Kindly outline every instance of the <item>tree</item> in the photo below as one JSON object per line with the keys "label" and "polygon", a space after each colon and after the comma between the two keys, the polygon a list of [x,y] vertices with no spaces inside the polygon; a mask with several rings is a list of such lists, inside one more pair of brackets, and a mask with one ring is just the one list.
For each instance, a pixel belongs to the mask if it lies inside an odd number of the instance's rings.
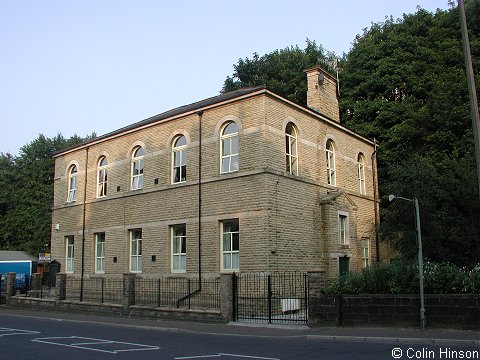
{"label": "tree", "polygon": [[232,77],[228,76],[223,85],[222,93],[248,87],[266,85],[268,89],[290,100],[300,104],[306,105],[306,98],[307,86],[306,77],[303,71],[322,62],[326,62],[336,56],[332,53],[326,52],[321,46],[317,46],[315,42],[307,39],[305,49],[301,50],[298,46],[292,46],[284,49],[271,52],[260,57],[257,53],[254,53],[252,59],[239,59],[237,64],[234,65],[234,73]]}
{"label": "tree", "polygon": [[[379,168],[380,190],[384,200],[381,227],[383,237],[387,239],[407,257],[413,257],[416,251],[413,223],[412,207],[407,204],[388,205],[384,198],[390,194],[419,198],[422,221],[422,234],[425,257],[434,260],[447,260],[459,264],[475,265],[480,257],[480,208],[476,183],[473,138],[462,46],[458,9],[454,8],[447,11],[438,11],[434,14],[422,9],[397,21],[389,20],[372,26],[356,38],[353,48],[343,60],[340,79],[342,86],[341,113],[346,125],[370,138],[374,137],[379,140]],[[473,0],[465,4],[469,21],[472,56],[475,68],[480,68],[480,35],[478,21],[480,17],[480,1]],[[476,85],[480,84],[477,74]]]}
{"label": "tree", "polygon": [[[422,231],[425,257],[439,261],[448,260],[461,265],[474,265],[480,258],[480,207],[476,182],[473,138],[458,9],[454,7],[448,10],[438,10],[434,14],[420,8],[413,14],[406,14],[403,18],[374,24],[355,39],[352,50],[340,60],[341,119],[343,123],[364,136],[378,139],[379,190],[382,196],[381,223],[381,235],[406,257],[413,259],[416,252],[413,209],[408,203],[391,205],[386,200],[389,194],[419,199],[422,221]],[[306,81],[303,70],[319,63],[330,55],[312,41],[307,40],[307,47],[302,51],[297,46],[275,51],[260,57],[255,53],[253,59],[240,59],[234,67],[234,75],[226,79],[222,91],[229,91],[242,87],[266,84],[269,89],[299,104],[306,104]],[[480,0],[469,0],[465,4],[474,69],[480,69]],[[477,94],[480,81],[478,72],[476,76]]]}
{"label": "tree", "polygon": [[95,136],[93,135],[84,139],[76,135],[66,140],[61,134],[51,139],[40,134],[36,139],[21,148],[18,156],[14,157],[9,154],[1,154],[0,159],[0,248],[8,250],[23,250],[35,255],[39,252],[48,250],[48,245],[50,241],[51,215],[51,210],[53,195],[54,161],[52,157],[53,152],[82,142]]}

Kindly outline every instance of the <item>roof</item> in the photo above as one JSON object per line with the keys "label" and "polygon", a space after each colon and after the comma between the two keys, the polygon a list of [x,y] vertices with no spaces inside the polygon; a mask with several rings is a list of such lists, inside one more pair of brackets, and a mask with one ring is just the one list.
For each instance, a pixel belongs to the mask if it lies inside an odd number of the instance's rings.
{"label": "roof", "polygon": [[161,121],[175,118],[184,114],[199,112],[209,107],[228,101],[234,101],[246,97],[262,94],[267,94],[282,101],[298,108],[320,119],[329,123],[333,126],[337,127],[373,145],[373,141],[355,132],[344,125],[315,110],[293,102],[267,89],[265,85],[260,86],[245,88],[211,97],[191,104],[181,106],[173,109],[148,118],[92,139],[81,144],[75,145],[52,153],[54,157],[70,152],[74,150],[87,147],[92,144],[97,143],[109,138],[118,136],[124,133],[133,131]]}
{"label": "roof", "polygon": [[175,108],[124,127],[95,138],[84,143],[72,146],[53,153],[54,156],[68,151],[75,148],[85,146],[91,143],[123,133],[156,122],[180,115],[185,113],[198,111],[201,109],[211,105],[230,100],[262,90],[266,90],[266,86],[253,87],[245,88],[211,97],[197,102]]}
{"label": "roof", "polygon": [[0,261],[38,261],[38,258],[35,257],[23,251],[4,251],[0,250]]}
{"label": "roof", "polygon": [[336,201],[338,197],[343,196],[344,196],[349,203],[353,206],[354,210],[356,210],[357,206],[351,197],[343,190],[337,190],[335,191],[327,192],[327,194],[320,198],[320,205],[333,205]]}

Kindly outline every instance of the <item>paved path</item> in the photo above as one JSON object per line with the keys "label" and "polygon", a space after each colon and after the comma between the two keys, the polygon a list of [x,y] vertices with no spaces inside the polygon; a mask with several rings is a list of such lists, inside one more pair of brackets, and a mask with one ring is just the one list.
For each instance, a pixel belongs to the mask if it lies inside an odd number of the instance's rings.
{"label": "paved path", "polygon": [[303,326],[254,326],[250,323],[238,324],[213,324],[164,321],[65,313],[11,309],[0,307],[0,359],[29,360],[33,357],[52,360],[102,360],[106,359],[137,360],[185,360],[189,359],[236,360],[292,360],[316,360],[320,359],[337,360],[405,359],[410,358],[456,358],[448,355],[461,354],[465,358],[480,358],[480,344],[477,332],[438,330],[392,329],[310,328]]}
{"label": "paved path", "polygon": [[480,332],[448,329],[430,329],[424,330],[409,328],[367,328],[331,327],[318,327],[310,328],[304,325],[294,325],[290,326],[261,324],[246,322],[239,322],[227,324],[175,321],[121,317],[113,317],[73,313],[65,313],[45,311],[35,311],[1,306],[0,315],[5,314],[12,316],[45,318],[66,321],[105,324],[173,332],[231,335],[243,336],[284,337],[301,337],[311,339],[345,341],[367,341],[409,343],[423,343],[461,345],[471,345],[480,346]]}

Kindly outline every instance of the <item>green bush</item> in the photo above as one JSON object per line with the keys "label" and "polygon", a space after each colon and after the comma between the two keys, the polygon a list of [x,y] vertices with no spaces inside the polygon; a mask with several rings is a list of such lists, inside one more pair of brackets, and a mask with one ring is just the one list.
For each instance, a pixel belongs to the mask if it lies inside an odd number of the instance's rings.
{"label": "green bush", "polygon": [[[418,293],[419,289],[419,277],[418,264],[406,263],[398,261],[389,264],[381,263],[363,269],[361,273],[349,273],[331,281],[329,285],[322,291],[326,294],[357,294],[361,293],[380,294],[409,294]],[[448,294],[463,293],[476,294],[480,293],[480,264],[470,270],[465,267],[461,268],[448,262],[436,263],[426,261],[424,265],[424,289],[425,293],[436,294]]]}

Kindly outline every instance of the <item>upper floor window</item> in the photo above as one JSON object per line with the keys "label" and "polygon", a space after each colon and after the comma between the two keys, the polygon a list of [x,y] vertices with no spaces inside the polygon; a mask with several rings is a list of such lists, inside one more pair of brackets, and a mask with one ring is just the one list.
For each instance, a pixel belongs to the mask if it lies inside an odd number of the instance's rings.
{"label": "upper floor window", "polygon": [[187,149],[186,151],[187,144],[185,136],[182,135],[177,138],[174,143],[172,149],[172,183],[178,183],[186,181],[186,155]]}
{"label": "upper floor window", "polygon": [[239,170],[238,153],[238,125],[234,122],[228,122],[224,127],[221,133],[221,163],[220,172],[223,173],[235,172]]}
{"label": "upper floor window", "polygon": [[65,272],[68,273],[73,273],[74,271],[74,237],[75,236],[71,235],[65,237],[65,253],[66,263]]}
{"label": "upper floor window", "polygon": [[294,124],[290,122],[287,124],[285,132],[286,150],[286,169],[288,173],[294,175],[298,175],[298,156],[297,135],[297,131]]}
{"label": "upper floor window", "polygon": [[327,182],[329,185],[336,186],[336,176],[335,159],[335,155],[334,144],[332,140],[328,140],[326,145],[326,149],[327,171]]}
{"label": "upper floor window", "polygon": [[107,170],[108,164],[107,160],[105,156],[104,156],[99,159],[98,163],[97,176],[97,197],[105,197],[107,194]]}
{"label": "upper floor window", "polygon": [[233,220],[226,220],[221,223],[222,229],[222,250],[221,269],[225,271],[238,270],[240,265],[239,242],[239,222],[237,218]]}
{"label": "upper floor window", "polygon": [[135,148],[132,154],[131,167],[131,174],[132,178],[131,183],[131,189],[133,190],[142,189],[144,184],[144,180],[143,176],[144,170],[144,149],[140,146]]}
{"label": "upper floor window", "polygon": [[358,156],[358,174],[359,188],[359,192],[363,195],[367,194],[366,193],[365,174],[365,160],[364,155],[360,153]]}
{"label": "upper floor window", "polygon": [[181,225],[176,225],[171,227],[172,231],[172,272],[179,273],[184,273],[186,270],[186,228],[185,223]]}
{"label": "upper floor window", "polygon": [[71,202],[76,201],[77,187],[77,167],[76,165],[72,165],[69,170],[68,189],[67,202]]}

